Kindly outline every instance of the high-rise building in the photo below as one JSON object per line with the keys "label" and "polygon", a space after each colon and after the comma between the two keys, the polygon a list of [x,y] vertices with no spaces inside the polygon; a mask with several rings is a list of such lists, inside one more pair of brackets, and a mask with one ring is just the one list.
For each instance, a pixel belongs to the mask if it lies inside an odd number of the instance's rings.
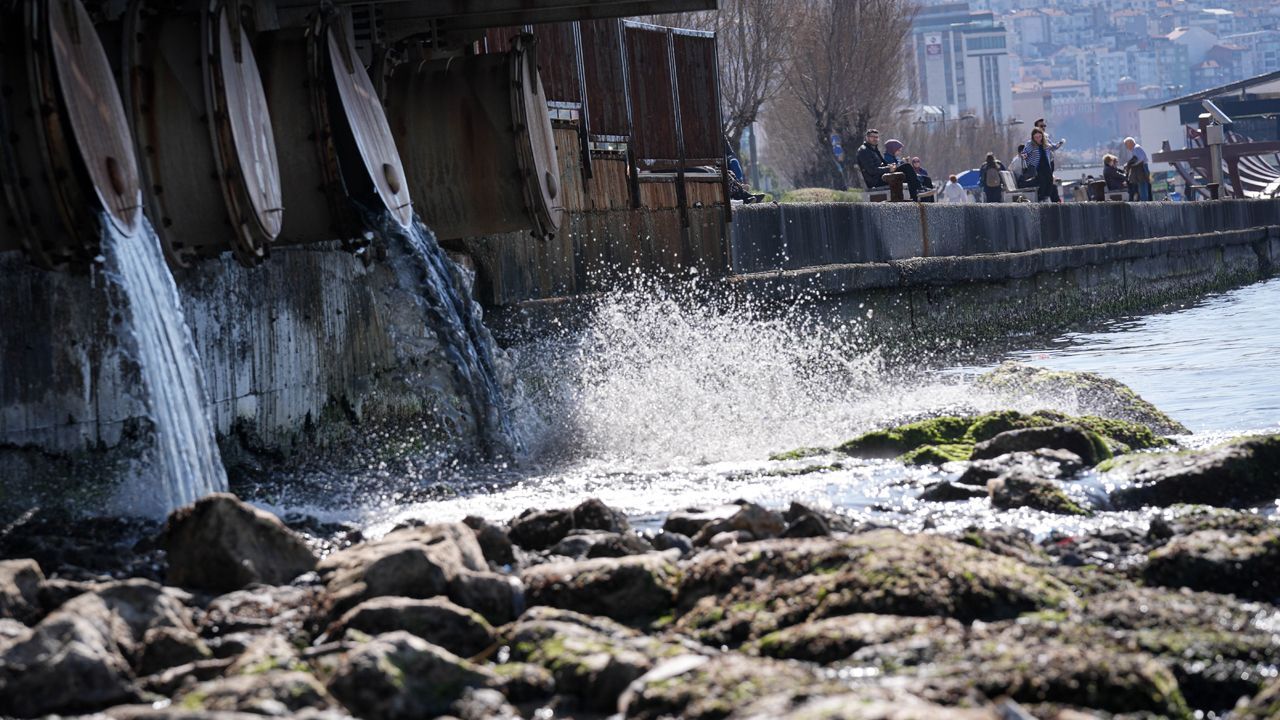
{"label": "high-rise building", "polygon": [[991,11],[972,11],[968,2],[937,5],[921,9],[911,28],[913,80],[911,86],[911,103],[943,107],[951,118],[968,114],[998,120],[1008,119],[1012,112],[1010,61],[1008,47],[1008,32]]}

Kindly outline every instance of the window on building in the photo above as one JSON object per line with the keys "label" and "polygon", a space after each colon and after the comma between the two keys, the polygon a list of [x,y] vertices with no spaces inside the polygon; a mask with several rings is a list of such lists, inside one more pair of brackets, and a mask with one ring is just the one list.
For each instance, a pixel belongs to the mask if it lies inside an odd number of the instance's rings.
{"label": "window on building", "polygon": [[978,50],[985,50],[1002,49],[1006,48],[1006,37],[1002,35],[998,36],[972,37],[967,39],[966,44],[967,49],[971,51]]}

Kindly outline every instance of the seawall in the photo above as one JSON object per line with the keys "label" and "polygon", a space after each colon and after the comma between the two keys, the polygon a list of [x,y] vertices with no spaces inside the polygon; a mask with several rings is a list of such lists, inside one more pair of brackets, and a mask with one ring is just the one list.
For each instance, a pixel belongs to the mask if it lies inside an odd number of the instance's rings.
{"label": "seawall", "polygon": [[731,245],[733,269],[728,281],[740,292],[783,300],[804,293],[825,298],[841,313],[856,318],[871,334],[886,336],[909,332],[946,337],[994,337],[1011,332],[1059,327],[1075,321],[1147,309],[1270,276],[1280,256],[1280,202],[1269,200],[1234,200],[1210,203],[1113,203],[965,205],[859,204],[748,207],[735,212]]}

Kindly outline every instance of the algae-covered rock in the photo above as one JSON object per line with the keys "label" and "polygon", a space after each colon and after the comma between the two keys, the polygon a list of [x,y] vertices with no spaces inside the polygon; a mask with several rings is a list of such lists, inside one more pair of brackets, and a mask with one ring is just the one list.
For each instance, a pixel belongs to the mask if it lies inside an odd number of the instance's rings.
{"label": "algae-covered rock", "polygon": [[979,376],[976,382],[979,386],[1013,398],[1030,396],[1040,400],[1050,397],[1065,401],[1092,415],[1135,423],[1148,427],[1160,435],[1189,434],[1189,430],[1118,381],[1092,373],[1071,371],[1055,371],[1014,362],[1006,362],[994,370]]}
{"label": "algae-covered rock", "polygon": [[1061,487],[1052,481],[1037,477],[1025,471],[1016,469],[990,481],[988,486],[993,507],[1005,509],[1025,507],[1057,514],[1070,515],[1089,515],[1090,512],[1068,497]]}
{"label": "algae-covered rock", "polygon": [[493,687],[499,683],[491,671],[474,665],[407,632],[398,631],[379,636],[346,653],[340,660],[328,685],[328,690],[357,716],[377,720],[408,720],[444,714],[470,688]]}
{"label": "algae-covered rock", "polygon": [[526,599],[529,605],[543,605],[612,618],[623,622],[637,623],[663,615],[669,611],[673,602],[675,591],[677,553],[669,551],[621,558],[599,558],[581,561],[540,565],[525,571],[521,576],[526,588]]}
{"label": "algae-covered rock", "polygon": [[506,630],[505,640],[510,646],[512,660],[541,666],[551,673],[559,692],[579,697],[589,708],[602,711],[614,711],[620,696],[630,683],[648,672],[658,660],[684,653],[682,648],[655,640],[614,622],[569,611],[534,607]]}
{"label": "algae-covered rock", "polygon": [[[1076,452],[1077,448],[1099,459],[1111,456],[1111,448],[1096,441],[1096,435],[1123,451],[1167,446],[1168,441],[1154,434],[1149,428],[1129,422],[1089,416],[1070,416],[1055,411],[1042,410],[1029,414],[1012,411],[1002,411],[963,417],[945,416],[867,433],[838,446],[836,450],[860,458],[895,458],[910,464],[932,464],[974,458],[975,446],[992,440],[1003,433],[1036,428],[1069,428],[1011,437],[1005,452],[1045,448],[1062,449],[1061,435],[1072,433],[1088,439],[1089,443],[1073,443],[1067,449]],[[986,449],[980,457],[993,457]],[[1031,441],[1048,443],[1037,446]]]}
{"label": "algae-covered rock", "polygon": [[842,693],[846,688],[840,682],[822,679],[815,671],[802,665],[763,658],[754,658],[733,654],[725,654],[710,659],[677,657],[637,680],[618,704],[622,716],[630,720],[657,720],[676,717],[688,720],[717,720],[731,715],[735,710],[752,702],[774,695],[784,695],[799,698]]}
{"label": "algae-covered rock", "polygon": [[1056,608],[1074,602],[1068,588],[1043,570],[942,537],[905,535],[893,530],[878,530],[847,537],[767,541],[737,546],[719,552],[703,553],[685,567],[679,590],[677,629],[709,643],[736,644],[794,625],[823,618],[864,612],[914,616],[944,616],[966,621],[1006,618],[1037,609]]}
{"label": "algae-covered rock", "polygon": [[1245,438],[1209,449],[1134,457],[1116,465],[1113,471],[1129,477],[1133,484],[1111,493],[1112,502],[1119,508],[1136,508],[1146,506],[1168,506],[1176,504],[1205,504],[1223,507],[1247,507],[1270,502],[1280,496],[1280,435]]}
{"label": "algae-covered rock", "polygon": [[1254,535],[1232,534],[1216,530],[1205,530],[1177,537],[1151,553],[1142,575],[1151,584],[1230,593],[1243,597],[1270,602],[1280,601],[1280,528],[1274,528]]}
{"label": "algae-covered rock", "polygon": [[325,710],[339,708],[338,703],[318,680],[306,672],[283,670],[275,670],[253,675],[238,675],[209,681],[190,688],[175,698],[174,707],[189,711],[240,712],[258,715],[275,715],[294,714],[306,708]]}
{"label": "algae-covered rock", "polygon": [[963,626],[955,620],[935,617],[914,617],[859,613],[830,618],[795,626],[766,635],[747,648],[765,656],[781,659],[792,659],[827,664],[847,658],[863,647],[882,644],[918,635],[938,632],[943,627],[958,633]]}
{"label": "algae-covered rock", "polygon": [[1080,457],[1086,465],[1093,466],[1112,456],[1105,441],[1096,433],[1074,425],[1060,424],[1006,431],[976,445],[971,456],[976,460],[988,460],[1007,454],[1019,452],[1032,452],[1043,449],[1068,451]]}
{"label": "algae-covered rock", "polygon": [[326,633],[332,637],[339,637],[347,630],[355,630],[371,635],[403,630],[463,657],[475,656],[494,642],[494,630],[482,617],[443,598],[417,599],[398,597],[379,597],[362,603],[343,615]]}

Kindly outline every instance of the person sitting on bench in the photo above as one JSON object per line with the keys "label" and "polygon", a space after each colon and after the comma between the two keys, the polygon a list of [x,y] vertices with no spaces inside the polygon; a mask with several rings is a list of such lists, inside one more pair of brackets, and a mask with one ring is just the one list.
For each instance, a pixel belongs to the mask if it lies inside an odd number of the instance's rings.
{"label": "person sitting on bench", "polygon": [[906,162],[894,164],[888,163],[878,147],[879,137],[878,130],[870,129],[866,132],[865,141],[858,150],[856,155],[857,163],[867,189],[883,187],[887,186],[884,175],[895,172],[902,173],[912,200],[918,200],[921,184],[912,164]]}

